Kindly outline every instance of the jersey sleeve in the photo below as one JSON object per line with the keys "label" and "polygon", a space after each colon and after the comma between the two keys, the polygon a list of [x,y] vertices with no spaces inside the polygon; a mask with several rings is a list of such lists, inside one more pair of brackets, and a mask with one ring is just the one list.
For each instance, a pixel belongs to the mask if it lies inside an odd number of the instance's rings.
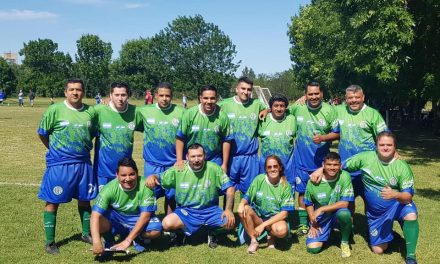
{"label": "jersey sleeve", "polygon": [[230,180],[227,174],[222,170],[220,166],[216,166],[215,172],[216,176],[216,183],[217,189],[219,189],[223,191],[226,191],[229,187],[233,186],[233,184]]}
{"label": "jersey sleeve", "polygon": [[176,186],[176,169],[173,167],[171,167],[171,168],[162,173],[158,174],[160,183],[163,188],[168,189],[175,188]]}
{"label": "jersey sleeve", "polygon": [[283,211],[294,211],[294,200],[293,198],[291,185],[287,182],[286,181],[284,188],[283,187],[283,192],[281,196],[282,201],[281,202],[281,206],[280,210]]}
{"label": "jersey sleeve", "polygon": [[144,131],[143,118],[142,111],[143,107],[136,107],[135,110],[135,131],[143,132]]}
{"label": "jersey sleeve", "polygon": [[378,111],[374,110],[374,114],[372,120],[372,126],[374,137],[375,138],[381,132],[389,130],[382,116]]}
{"label": "jersey sleeve", "polygon": [[340,201],[354,202],[354,192],[353,188],[350,174],[347,174],[349,173],[343,171],[341,174],[341,190]]}
{"label": "jersey sleeve", "polygon": [[248,203],[249,204],[253,203],[254,200],[255,202],[257,187],[257,178],[255,178],[252,182],[246,193],[243,195],[243,199],[246,199]]}
{"label": "jersey sleeve", "polygon": [[360,170],[363,166],[363,160],[364,153],[360,153],[351,157],[346,160],[345,164],[343,164],[343,168],[350,172]]}
{"label": "jersey sleeve", "polygon": [[56,118],[56,113],[55,108],[56,107],[52,106],[48,108],[44,114],[40,122],[38,129],[38,134],[42,136],[48,137],[52,132],[53,131]]}
{"label": "jersey sleeve", "polygon": [[100,104],[101,105],[94,106],[90,106],[91,110],[91,116],[92,114],[91,122],[92,124],[91,129],[91,133],[92,137],[99,137],[100,135],[100,109],[103,109],[97,107],[102,105]]}
{"label": "jersey sleeve", "polygon": [[181,122],[180,121],[179,126],[176,133],[176,137],[183,139],[187,139],[186,138],[189,132],[189,129],[191,125],[191,119],[190,115],[192,111],[190,110],[188,110],[183,113],[183,114]]}
{"label": "jersey sleeve", "polygon": [[112,185],[107,185],[109,186],[104,186],[104,187],[99,193],[98,197],[97,197],[94,205],[92,210],[97,212],[101,214],[103,214],[108,210],[111,203],[111,193],[110,188],[105,188],[111,186]]}
{"label": "jersey sleeve", "polygon": [[336,107],[330,105],[330,108],[328,117],[328,121],[330,125],[330,131],[334,133],[339,133],[339,121],[337,117],[337,114]]}
{"label": "jersey sleeve", "polygon": [[157,202],[153,191],[143,185],[143,191],[139,208],[140,208],[140,212],[152,212],[154,213],[157,209]]}
{"label": "jersey sleeve", "polygon": [[312,195],[313,195],[312,189],[313,187],[313,183],[310,182],[312,181],[309,181],[306,186],[306,190],[304,196],[304,203],[306,207],[309,206],[314,206]]}
{"label": "jersey sleeve", "polygon": [[264,110],[269,108],[262,102],[263,101],[257,100],[259,112],[263,111]]}
{"label": "jersey sleeve", "polygon": [[221,124],[220,123],[221,129],[221,135],[224,141],[231,141],[233,138],[233,132],[230,123],[230,121],[226,114],[222,111],[220,112],[221,120],[220,118]]}
{"label": "jersey sleeve", "polygon": [[411,169],[407,163],[402,161],[400,168],[400,174],[398,178],[398,183],[399,191],[402,192],[407,192],[411,194],[412,195],[414,195],[414,177],[413,173]]}
{"label": "jersey sleeve", "polygon": [[287,110],[288,110],[288,114],[295,115],[297,110],[298,109],[300,105],[297,103],[292,104],[291,106],[289,106]]}

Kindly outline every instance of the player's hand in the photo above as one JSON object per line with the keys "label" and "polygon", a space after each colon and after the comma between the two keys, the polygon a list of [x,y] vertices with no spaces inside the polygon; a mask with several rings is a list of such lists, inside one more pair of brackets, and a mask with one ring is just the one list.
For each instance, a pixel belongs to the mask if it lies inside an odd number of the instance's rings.
{"label": "player's hand", "polygon": [[125,250],[129,247],[131,246],[132,242],[131,240],[131,242],[127,239],[126,239],[121,242],[111,247],[111,249],[120,250]]}
{"label": "player's hand", "polygon": [[264,120],[269,112],[270,112],[270,109],[266,109],[262,110],[259,114],[259,120]]}
{"label": "player's hand", "polygon": [[323,167],[319,168],[311,174],[310,175],[310,181],[315,184],[319,184],[323,176],[324,172]]}
{"label": "player's hand", "polygon": [[246,217],[245,204],[243,203],[241,203],[238,205],[237,212],[239,214],[240,218],[244,218]]}
{"label": "player's hand", "polygon": [[296,100],[295,103],[297,104],[304,105],[306,102],[306,97],[304,94],[303,96]]}
{"label": "player's hand", "polygon": [[397,191],[394,190],[389,186],[388,185],[384,187],[381,192],[382,198],[386,200],[395,199],[397,195]]}
{"label": "player's hand", "polygon": [[94,255],[100,256],[104,251],[103,245],[102,245],[101,241],[96,241],[98,242],[94,242],[92,247],[92,251]]}
{"label": "player's hand", "polygon": [[182,160],[177,160],[174,165],[178,170],[183,170],[184,166],[184,161]]}
{"label": "player's hand", "polygon": [[235,218],[233,212],[230,210],[226,209],[222,214],[221,219],[223,220],[226,216],[226,223],[223,225],[227,228],[230,229],[234,228],[235,224]]}
{"label": "player's hand", "polygon": [[317,224],[316,218],[317,219],[322,213],[322,212],[319,207],[318,209],[314,211],[313,216],[312,216],[314,221],[313,222],[311,218],[311,221],[313,225]]}
{"label": "player's hand", "polygon": [[257,238],[258,237],[264,232],[265,228],[265,225],[264,227],[263,223],[259,225],[254,229],[254,234]]}
{"label": "player's hand", "polygon": [[318,237],[319,233],[322,233],[322,231],[321,227],[317,227],[312,225],[309,230],[308,235],[309,237],[314,238]]}
{"label": "player's hand", "polygon": [[312,141],[316,144],[319,144],[324,141],[322,135],[316,134],[312,137]]}
{"label": "player's hand", "polygon": [[153,174],[153,175],[148,176],[145,181],[145,184],[148,188],[153,189],[155,189],[153,188],[160,185],[160,183],[156,175]]}

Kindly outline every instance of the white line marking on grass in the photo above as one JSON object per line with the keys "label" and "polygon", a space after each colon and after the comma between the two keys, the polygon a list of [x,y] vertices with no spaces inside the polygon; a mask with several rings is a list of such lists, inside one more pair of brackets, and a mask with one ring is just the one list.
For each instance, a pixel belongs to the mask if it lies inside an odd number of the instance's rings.
{"label": "white line marking on grass", "polygon": [[40,185],[41,184],[29,183],[24,183],[14,182],[16,183],[12,182],[0,182],[0,185],[8,185],[13,186],[11,185],[26,186],[39,187]]}

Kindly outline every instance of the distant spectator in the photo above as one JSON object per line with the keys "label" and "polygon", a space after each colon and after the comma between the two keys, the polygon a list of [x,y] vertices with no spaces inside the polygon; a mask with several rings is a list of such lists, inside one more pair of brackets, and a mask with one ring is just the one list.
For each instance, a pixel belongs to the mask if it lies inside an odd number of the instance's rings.
{"label": "distant spectator", "polygon": [[34,104],[35,94],[31,89],[29,95],[29,101],[32,108]]}
{"label": "distant spectator", "polygon": [[50,97],[50,101],[49,105],[55,104],[54,103],[54,98],[52,97]]}
{"label": "distant spectator", "polygon": [[151,90],[149,89],[146,90],[145,100],[145,104],[153,104],[153,97],[151,93]]}
{"label": "distant spectator", "polygon": [[102,99],[100,94],[99,91],[95,97],[96,104],[100,104]]}
{"label": "distant spectator", "polygon": [[182,95],[182,104],[184,108],[187,108],[187,100],[188,100],[186,95],[184,92]]}
{"label": "distant spectator", "polygon": [[23,107],[24,105],[24,94],[22,90],[20,90],[18,96],[18,100],[19,106]]}
{"label": "distant spectator", "polygon": [[0,89],[0,104],[3,104],[3,102],[5,99],[5,92],[4,94],[3,90]]}

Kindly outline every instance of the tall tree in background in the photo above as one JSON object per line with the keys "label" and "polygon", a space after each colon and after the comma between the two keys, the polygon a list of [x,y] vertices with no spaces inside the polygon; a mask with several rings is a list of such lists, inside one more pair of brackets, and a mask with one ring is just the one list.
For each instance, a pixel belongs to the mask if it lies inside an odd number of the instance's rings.
{"label": "tall tree in background", "polygon": [[22,64],[19,71],[19,81],[17,90],[22,89],[26,91],[33,90],[39,95],[44,96],[61,96],[63,93],[63,88],[65,81],[70,75],[72,71],[72,60],[70,55],[58,51],[58,44],[49,39],[40,39],[30,41],[24,44],[24,47],[20,50],[19,54],[24,57]]}
{"label": "tall tree in background", "polygon": [[177,91],[195,91],[202,86],[208,84],[214,84],[219,90],[220,94],[226,96],[230,89],[232,83],[235,78],[234,74],[238,67],[240,62],[234,63],[236,52],[235,47],[229,37],[222,32],[216,24],[206,22],[200,14],[193,17],[180,16],[167,25],[169,26],[162,30],[151,39],[151,47],[153,56],[152,61],[152,67],[153,75],[157,76],[161,80],[166,80],[172,82]]}
{"label": "tall tree in background", "polygon": [[77,40],[77,54],[75,55],[77,67],[80,76],[85,82],[87,94],[90,96],[94,96],[98,92],[107,93],[109,82],[109,73],[110,69],[109,67],[113,50],[110,43],[105,42],[95,35],[87,34],[81,36],[79,40]]}
{"label": "tall tree in background", "polygon": [[17,79],[11,65],[4,59],[0,56],[0,87],[6,95],[10,95],[17,85]]}
{"label": "tall tree in background", "polygon": [[253,69],[249,67],[249,69],[246,65],[242,71],[242,76],[246,76],[253,80],[256,78],[256,75]]}

